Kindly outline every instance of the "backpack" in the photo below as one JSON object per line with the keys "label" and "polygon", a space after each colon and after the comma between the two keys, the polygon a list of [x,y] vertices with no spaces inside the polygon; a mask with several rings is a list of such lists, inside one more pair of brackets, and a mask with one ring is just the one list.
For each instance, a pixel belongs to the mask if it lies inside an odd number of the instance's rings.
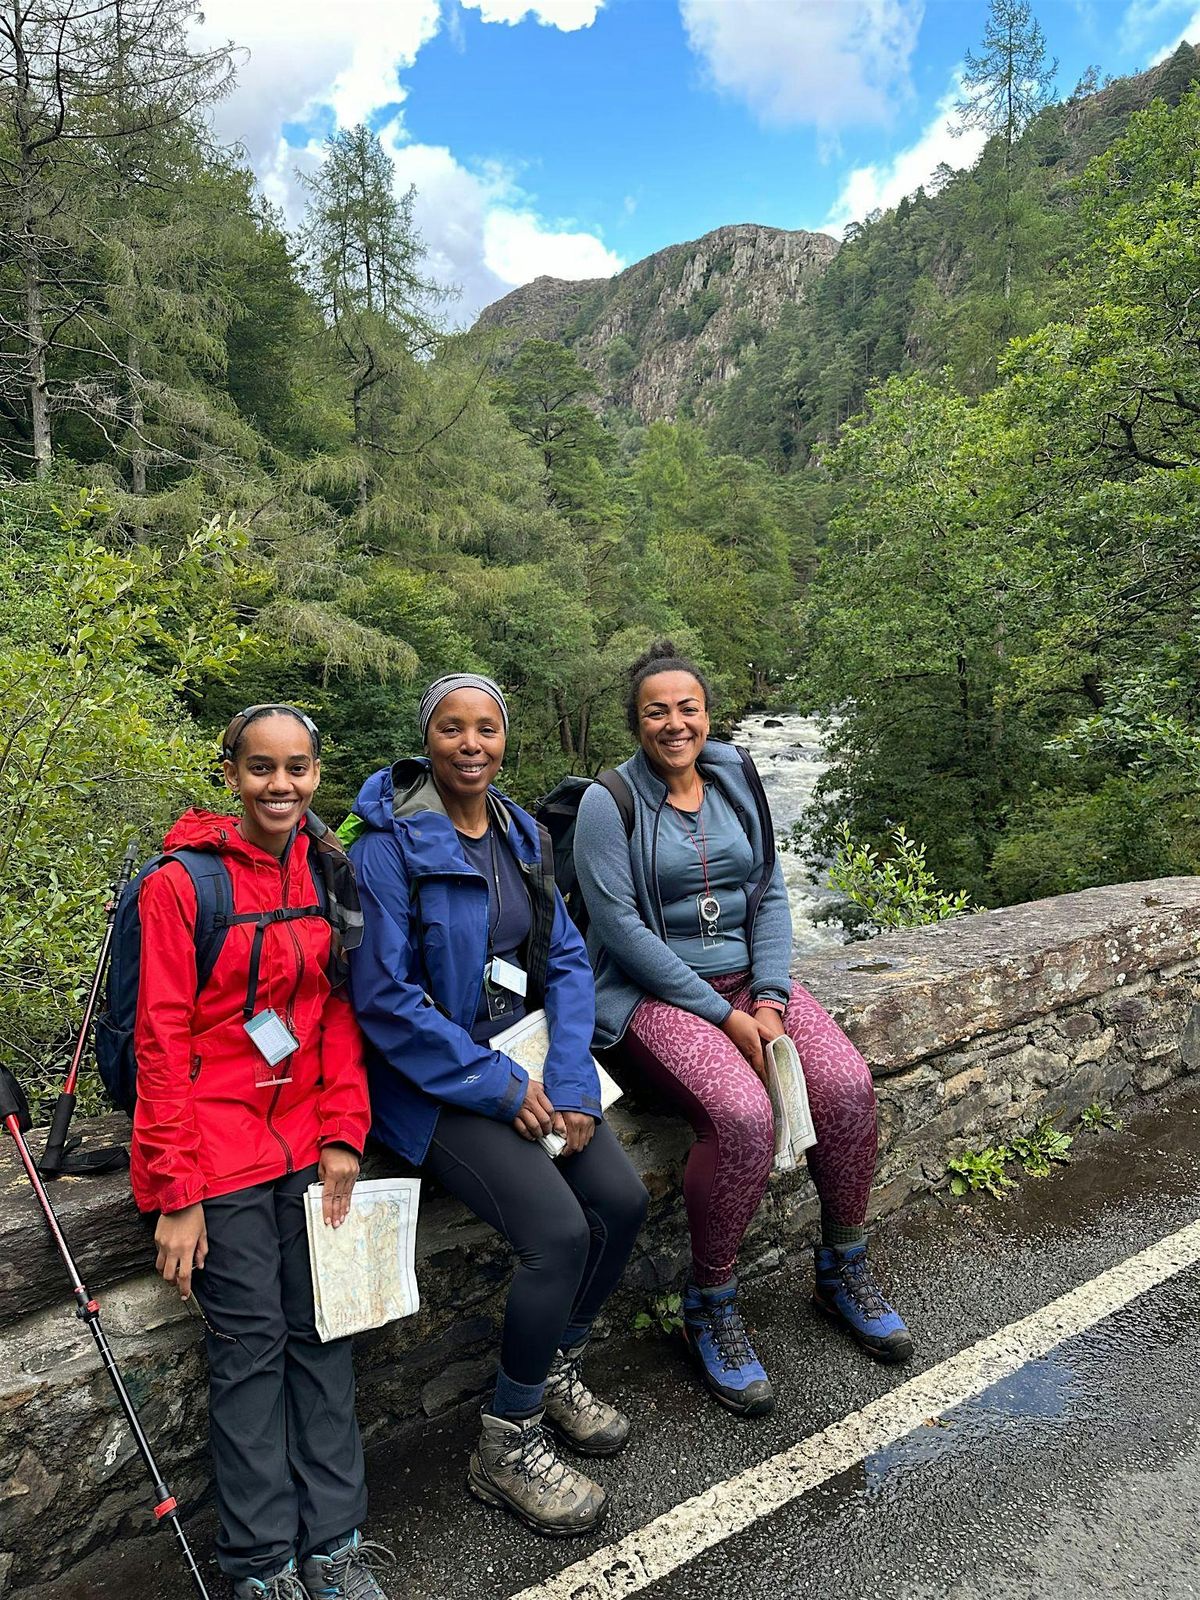
{"label": "backpack", "polygon": [[592,780],[576,776],[564,777],[535,809],[533,815],[549,836],[553,851],[554,880],[568,911],[580,932],[586,934],[589,919],[586,904],[575,872],[573,848],[579,806],[583,795],[593,781],[608,790],[617,805],[627,838],[631,838],[634,824],[634,805],[632,792],[626,779],[616,770],[605,770]]}
{"label": "backpack", "polygon": [[213,850],[182,848],[153,856],[122,889],[115,913],[103,1008],[97,1018],[94,1053],[104,1086],[112,1104],[132,1116],[137,1096],[137,1067],[134,1049],[134,1030],[139,990],[142,937],[139,900],[141,884],[167,862],[176,861],[186,870],[196,897],[195,937],[198,998],[210,978],[230,927],[239,924],[255,924],[256,930],[252,951],[245,1017],[253,1016],[262,940],[269,923],[318,916],[330,920],[328,885],[323,871],[311,872],[320,904],[255,913],[234,914],[231,877],[222,856]]}

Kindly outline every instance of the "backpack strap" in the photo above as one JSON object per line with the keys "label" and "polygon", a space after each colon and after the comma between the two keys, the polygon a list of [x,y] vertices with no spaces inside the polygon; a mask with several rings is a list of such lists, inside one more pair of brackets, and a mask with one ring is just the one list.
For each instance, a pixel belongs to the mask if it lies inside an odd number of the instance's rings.
{"label": "backpack strap", "polygon": [[248,1021],[254,1016],[259,983],[262,947],[266,928],[273,923],[326,916],[325,906],[319,904],[297,907],[287,907],[266,912],[234,913],[231,881],[225,861],[217,852],[184,848],[166,854],[162,860],[179,860],[192,882],[197,904],[195,934],[197,978],[196,989],[197,997],[209,981],[230,928],[239,925],[254,925],[255,931],[251,948],[246,997],[243,1007],[244,1018]]}
{"label": "backpack strap", "polygon": [[196,992],[197,998],[210,979],[233,917],[232,887],[227,865],[216,851],[181,848],[165,854],[161,859],[178,861],[187,873],[194,891],[197,909],[194,933],[197,973]]}
{"label": "backpack strap", "polygon": [[621,817],[627,840],[632,837],[634,826],[634,801],[632,791],[628,782],[617,769],[608,769],[599,773],[594,780],[610,794],[616,804]]}
{"label": "backpack strap", "polygon": [[527,972],[533,992],[540,1000],[544,1000],[556,905],[555,898],[554,849],[552,837],[544,824],[535,819],[538,837],[540,862],[530,875],[531,930],[526,948]]}

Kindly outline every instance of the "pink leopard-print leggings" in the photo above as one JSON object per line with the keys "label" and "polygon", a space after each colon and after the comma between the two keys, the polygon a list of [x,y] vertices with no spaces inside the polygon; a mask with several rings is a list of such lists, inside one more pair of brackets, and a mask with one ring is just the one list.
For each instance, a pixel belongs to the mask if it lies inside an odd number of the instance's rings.
{"label": "pink leopard-print leggings", "polygon": [[[774,1144],[773,1119],[768,1095],[756,1073],[727,1036],[711,1023],[658,999],[646,998],[635,1010],[621,1047],[628,1060],[688,1119],[697,1137],[685,1164],[684,1197],[692,1244],[694,1281],[701,1287],[724,1283],[732,1275],[741,1239],[762,1198],[772,1168]],[[793,981],[784,1023],[803,1064],[818,1143],[806,1155],[825,1221],[853,1227],[864,1222],[877,1152],[876,1101],[869,1067],[844,1033],[806,990]],[[753,1012],[747,973],[712,979],[713,987],[741,1011]]]}

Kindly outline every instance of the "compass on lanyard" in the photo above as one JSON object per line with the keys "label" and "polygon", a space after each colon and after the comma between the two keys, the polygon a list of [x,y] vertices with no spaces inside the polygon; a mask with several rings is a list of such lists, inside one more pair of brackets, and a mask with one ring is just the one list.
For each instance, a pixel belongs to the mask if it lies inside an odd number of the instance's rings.
{"label": "compass on lanyard", "polygon": [[722,938],[720,927],[721,905],[710,885],[707,842],[702,813],[706,788],[702,788],[700,805],[696,813],[696,832],[692,832],[687,823],[683,824],[685,834],[695,849],[700,863],[704,884],[704,891],[696,897],[698,919],[702,941],[707,944],[720,943]]}

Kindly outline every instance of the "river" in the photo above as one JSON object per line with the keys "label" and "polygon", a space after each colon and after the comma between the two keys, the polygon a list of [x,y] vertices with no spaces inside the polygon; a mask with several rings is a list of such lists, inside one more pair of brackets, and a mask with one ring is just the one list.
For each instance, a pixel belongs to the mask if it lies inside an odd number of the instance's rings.
{"label": "river", "polygon": [[[734,728],[734,741],[748,749],[762,778],[778,836],[784,836],[809,805],[816,784],[826,769],[819,719],[789,713],[748,715]],[[819,868],[815,876],[802,856],[788,852],[780,854],[793,915],[795,952],[799,956],[831,950],[845,943],[845,933],[839,921],[815,921],[813,916],[835,898]]]}

